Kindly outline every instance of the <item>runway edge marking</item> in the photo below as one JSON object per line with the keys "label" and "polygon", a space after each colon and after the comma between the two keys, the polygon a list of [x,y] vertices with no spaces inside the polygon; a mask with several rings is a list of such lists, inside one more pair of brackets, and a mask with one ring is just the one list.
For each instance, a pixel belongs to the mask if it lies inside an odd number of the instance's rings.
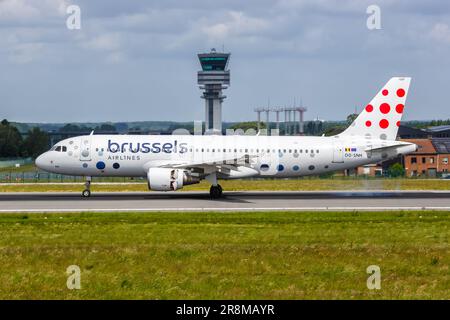
{"label": "runway edge marking", "polygon": [[108,208],[102,209],[16,209],[10,210],[1,208],[0,213],[64,213],[87,212],[196,212],[194,211],[208,212],[227,211],[225,212],[244,211],[324,211],[397,211],[401,210],[424,211],[428,210],[431,211],[450,211],[450,207],[290,207],[286,208],[282,207],[277,207],[269,208],[265,207],[257,208],[248,208],[242,207],[244,208],[156,208],[112,209]]}

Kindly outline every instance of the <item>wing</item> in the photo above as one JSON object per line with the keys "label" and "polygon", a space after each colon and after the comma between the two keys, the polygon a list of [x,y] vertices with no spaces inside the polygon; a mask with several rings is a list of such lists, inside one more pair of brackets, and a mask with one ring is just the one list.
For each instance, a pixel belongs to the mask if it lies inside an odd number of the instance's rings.
{"label": "wing", "polygon": [[194,161],[173,159],[169,160],[157,160],[148,162],[144,165],[144,169],[147,170],[152,167],[171,168],[188,169],[186,170],[200,171],[208,174],[215,172],[219,173],[226,177],[230,177],[237,176],[241,177],[246,176],[252,176],[258,174],[258,171],[251,167],[252,163],[256,156],[247,155],[242,157],[218,158],[214,158],[195,160]]}

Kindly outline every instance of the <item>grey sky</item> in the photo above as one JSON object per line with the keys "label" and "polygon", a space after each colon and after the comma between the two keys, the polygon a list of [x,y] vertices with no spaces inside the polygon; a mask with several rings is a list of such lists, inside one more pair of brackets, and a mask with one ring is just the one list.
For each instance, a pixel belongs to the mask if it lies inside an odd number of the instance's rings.
{"label": "grey sky", "polygon": [[[0,0],[0,117],[16,121],[43,122],[164,120],[186,121],[203,119],[203,102],[200,98],[201,93],[196,84],[196,73],[199,67],[195,53],[206,51],[213,47],[231,52],[231,86],[225,93],[228,97],[224,103],[223,117],[226,122],[254,119],[253,107],[266,105],[269,97],[272,105],[288,105],[301,98],[309,108],[306,118],[343,119],[356,108],[361,109],[391,76],[405,75],[413,77],[405,119],[450,119],[450,1],[396,0],[369,1],[361,0],[245,0],[167,0],[151,1],[129,0],[116,1],[110,0]],[[81,30],[71,31],[66,28],[66,6],[77,3],[81,8]],[[371,4],[380,5],[382,29],[370,31],[366,26],[366,8]]]}

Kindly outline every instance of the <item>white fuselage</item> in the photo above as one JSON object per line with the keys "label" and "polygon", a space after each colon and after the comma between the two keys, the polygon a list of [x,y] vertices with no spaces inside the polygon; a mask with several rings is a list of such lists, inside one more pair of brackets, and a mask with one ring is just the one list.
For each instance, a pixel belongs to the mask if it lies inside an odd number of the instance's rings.
{"label": "white fuselage", "polygon": [[[37,166],[46,171],[62,174],[83,176],[146,177],[149,168],[185,164],[187,168],[190,164],[205,171],[199,175],[210,173],[215,164],[229,164],[238,170],[227,170],[226,165],[217,170],[218,178],[227,179],[255,176],[280,177],[295,177],[319,174],[346,169],[377,162],[415,151],[416,145],[397,141],[375,140],[362,137],[347,137],[271,136],[244,136],[238,135],[226,136],[208,135],[204,136],[174,135],[92,135],[71,138],[61,141],[50,150],[39,157],[36,161]],[[398,146],[395,148],[385,148],[392,145]]]}

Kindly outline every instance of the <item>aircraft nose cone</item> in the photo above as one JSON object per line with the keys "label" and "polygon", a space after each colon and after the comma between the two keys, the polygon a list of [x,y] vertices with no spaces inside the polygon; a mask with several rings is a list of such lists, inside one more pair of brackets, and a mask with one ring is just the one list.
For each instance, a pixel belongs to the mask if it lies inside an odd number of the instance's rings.
{"label": "aircraft nose cone", "polygon": [[35,161],[35,165],[40,169],[45,169],[45,154],[41,154],[43,155],[38,156]]}

